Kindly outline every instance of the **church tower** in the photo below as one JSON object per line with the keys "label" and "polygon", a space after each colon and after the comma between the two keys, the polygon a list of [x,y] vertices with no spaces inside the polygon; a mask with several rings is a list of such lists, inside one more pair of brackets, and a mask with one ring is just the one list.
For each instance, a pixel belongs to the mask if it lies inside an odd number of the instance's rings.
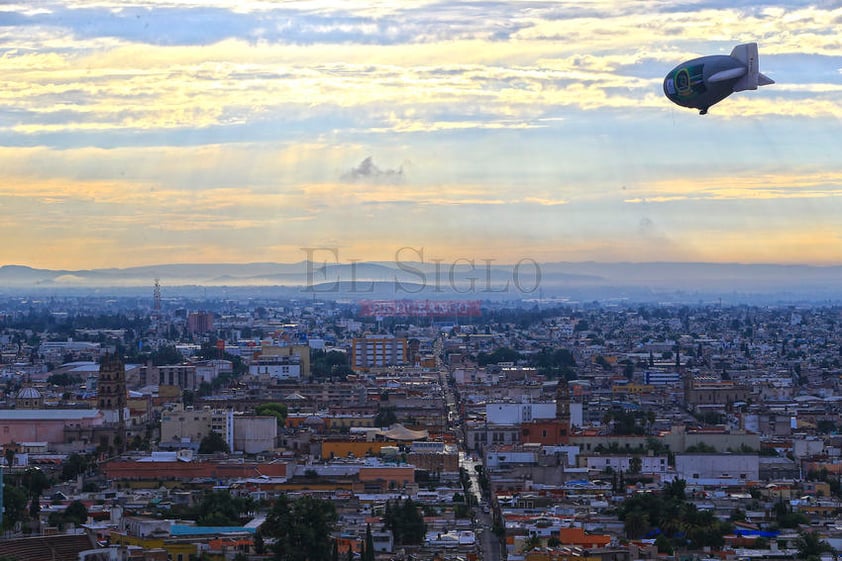
{"label": "church tower", "polygon": [[560,431],[564,431],[561,434],[565,441],[569,436],[571,423],[570,400],[569,389],[566,379],[562,377],[558,382],[556,392],[556,419],[561,425]]}
{"label": "church tower", "polygon": [[106,354],[101,358],[97,392],[98,409],[105,411],[117,411],[118,434],[121,440],[119,447],[125,446],[126,425],[125,412],[127,405],[127,393],[124,362],[116,355]]}

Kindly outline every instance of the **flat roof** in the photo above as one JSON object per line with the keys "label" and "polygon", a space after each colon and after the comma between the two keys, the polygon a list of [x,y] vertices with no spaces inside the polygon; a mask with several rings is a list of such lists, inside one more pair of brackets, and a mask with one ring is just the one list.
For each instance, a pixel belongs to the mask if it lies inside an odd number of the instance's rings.
{"label": "flat roof", "polygon": [[97,417],[100,413],[100,409],[2,409],[0,412],[0,422],[4,421],[23,420],[79,420]]}
{"label": "flat roof", "polygon": [[236,534],[241,534],[245,533],[252,534],[256,533],[256,528],[252,527],[224,526],[214,527],[200,526],[182,525],[174,524],[170,526],[170,532],[171,536],[199,536]]}

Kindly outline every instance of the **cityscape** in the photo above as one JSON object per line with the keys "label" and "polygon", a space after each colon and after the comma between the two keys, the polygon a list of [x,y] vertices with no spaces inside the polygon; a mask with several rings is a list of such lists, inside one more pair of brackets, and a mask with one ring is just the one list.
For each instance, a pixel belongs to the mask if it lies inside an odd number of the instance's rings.
{"label": "cityscape", "polygon": [[633,2],[614,0],[40,0],[0,5],[0,561],[838,561],[842,546],[842,28],[839,0],[684,0]]}
{"label": "cityscape", "polygon": [[696,304],[511,300],[382,300],[336,301],[301,292],[299,299],[277,299],[268,288],[262,298],[201,299],[173,295],[156,279],[144,296],[4,296],[0,302],[4,532],[0,555],[10,559],[349,559],[598,560],[671,559],[816,559],[842,548],[839,421],[842,366],[842,306],[810,304]]}

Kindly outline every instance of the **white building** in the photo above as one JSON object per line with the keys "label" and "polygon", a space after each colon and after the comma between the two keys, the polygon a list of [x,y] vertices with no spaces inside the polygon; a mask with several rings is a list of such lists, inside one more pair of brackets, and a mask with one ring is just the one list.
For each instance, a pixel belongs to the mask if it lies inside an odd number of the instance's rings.
{"label": "white building", "polygon": [[272,416],[249,416],[235,415],[233,429],[233,449],[248,454],[255,454],[272,450],[276,447],[278,418]]}
{"label": "white building", "polygon": [[545,403],[486,403],[486,419],[489,424],[506,425],[517,425],[535,420],[547,420],[556,418],[556,406],[555,402],[549,402]]}
{"label": "white building", "polygon": [[[629,473],[633,455],[624,455],[595,455],[584,457],[584,465],[590,470],[604,471],[608,468],[615,472],[620,472]],[[647,456],[637,456],[641,459],[640,473],[647,474],[666,474],[669,468],[667,456]]]}
{"label": "white building", "polygon": [[675,454],[675,469],[677,477],[686,481],[688,486],[699,485],[719,486],[728,485],[743,485],[750,481],[759,481],[759,456],[755,454],[710,453],[706,454]]}
{"label": "white building", "polygon": [[291,354],[293,355],[276,355],[264,356],[252,362],[249,366],[249,374],[258,377],[268,377],[275,380],[296,380],[301,378],[301,361],[299,355]]}
{"label": "white building", "polygon": [[646,370],[644,373],[644,384],[657,386],[670,385],[677,385],[681,383],[681,375],[677,372],[666,372],[658,370]]}

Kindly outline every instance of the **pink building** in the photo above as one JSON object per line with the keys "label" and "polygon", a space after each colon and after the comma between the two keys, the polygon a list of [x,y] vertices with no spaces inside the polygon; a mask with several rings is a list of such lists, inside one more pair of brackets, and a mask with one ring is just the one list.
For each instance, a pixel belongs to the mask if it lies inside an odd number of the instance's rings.
{"label": "pink building", "polygon": [[47,442],[49,448],[54,444],[61,444],[65,442],[65,428],[84,431],[104,424],[104,417],[101,411],[96,409],[9,409],[0,411],[0,445],[6,445],[12,442]]}

